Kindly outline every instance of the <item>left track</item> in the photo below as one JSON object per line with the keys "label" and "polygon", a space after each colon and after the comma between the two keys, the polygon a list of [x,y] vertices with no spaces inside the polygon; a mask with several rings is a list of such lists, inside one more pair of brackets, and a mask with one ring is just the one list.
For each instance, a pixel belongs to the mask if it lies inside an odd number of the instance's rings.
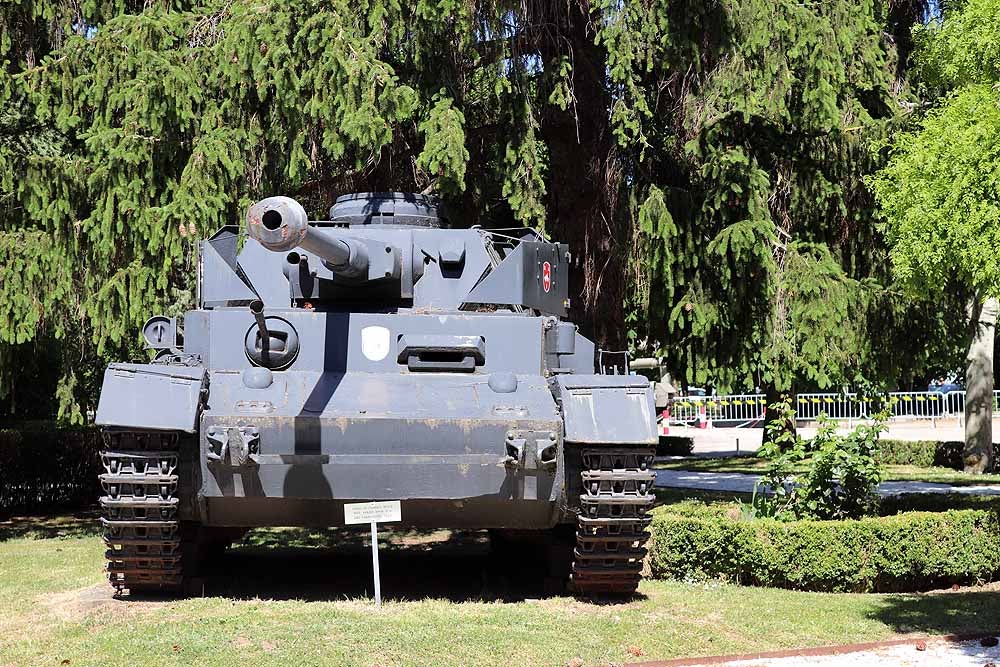
{"label": "left track", "polygon": [[101,453],[103,472],[100,476],[103,494],[100,500],[109,581],[119,594],[127,588],[130,592],[162,592],[177,593],[183,591],[185,537],[178,514],[179,499],[178,494],[181,448],[185,434],[166,431],[114,431],[105,431],[105,449]]}

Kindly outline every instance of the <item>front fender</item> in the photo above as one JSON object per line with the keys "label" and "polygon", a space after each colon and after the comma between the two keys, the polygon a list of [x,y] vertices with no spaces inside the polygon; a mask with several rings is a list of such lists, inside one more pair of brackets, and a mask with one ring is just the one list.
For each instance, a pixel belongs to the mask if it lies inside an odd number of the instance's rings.
{"label": "front fender", "polygon": [[648,380],[641,376],[617,375],[585,375],[570,374],[556,376],[556,385],[565,420],[565,441],[588,444],[645,444],[654,445],[658,444],[653,391]]}
{"label": "front fender", "polygon": [[109,365],[105,373],[95,422],[102,426],[132,429],[176,430],[191,433],[196,431],[203,398],[203,391],[207,386],[207,374],[204,368],[161,364],[128,364],[119,363]]}

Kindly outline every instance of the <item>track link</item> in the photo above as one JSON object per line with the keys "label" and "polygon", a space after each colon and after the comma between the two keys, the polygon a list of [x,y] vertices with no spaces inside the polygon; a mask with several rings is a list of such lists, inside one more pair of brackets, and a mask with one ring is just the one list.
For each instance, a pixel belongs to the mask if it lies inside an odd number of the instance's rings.
{"label": "track link", "polygon": [[109,581],[119,594],[126,589],[132,592],[148,591],[181,592],[183,584],[182,552],[183,548],[181,524],[178,515],[178,492],[181,434],[172,432],[109,431],[105,433],[105,450],[101,452],[103,471],[100,480],[104,494],[100,500]]}
{"label": "track link", "polygon": [[637,589],[647,551],[645,545],[649,535],[647,529],[651,520],[648,514],[654,503],[652,490],[656,475],[651,469],[654,453],[652,449],[603,448],[582,450],[583,469],[581,474],[583,486],[570,584],[573,591],[580,594],[633,594]]}

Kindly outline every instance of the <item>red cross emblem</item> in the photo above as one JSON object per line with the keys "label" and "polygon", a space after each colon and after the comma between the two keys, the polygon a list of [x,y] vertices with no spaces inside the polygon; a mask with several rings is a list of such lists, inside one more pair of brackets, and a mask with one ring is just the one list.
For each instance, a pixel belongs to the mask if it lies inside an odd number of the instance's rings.
{"label": "red cross emblem", "polygon": [[542,266],[542,285],[544,292],[549,293],[551,286],[551,266],[549,262],[545,261]]}

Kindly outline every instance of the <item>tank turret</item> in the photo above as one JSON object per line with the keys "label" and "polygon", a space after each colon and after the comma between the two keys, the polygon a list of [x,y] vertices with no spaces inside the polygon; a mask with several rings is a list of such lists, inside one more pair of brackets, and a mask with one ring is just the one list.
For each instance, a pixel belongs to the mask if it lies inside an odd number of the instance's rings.
{"label": "tank turret", "polygon": [[[406,193],[353,193],[339,198],[330,211],[330,220],[309,221],[304,207],[294,199],[281,196],[267,198],[252,205],[246,213],[246,230],[253,241],[239,263],[253,290],[266,303],[279,303],[270,294],[290,297],[292,304],[329,307],[351,302],[353,307],[385,308],[408,307],[432,310],[499,308],[528,309],[564,316],[568,305],[568,247],[548,241],[534,230],[506,230],[496,233],[483,229],[450,228],[437,199]],[[229,273],[220,265],[221,272],[203,270],[207,294],[231,292],[232,281],[220,285],[208,284]],[[273,281],[282,281],[287,287],[270,288]],[[236,258],[231,256],[225,261],[232,267]],[[247,293],[245,304],[254,298]],[[225,302],[236,306],[232,297]]]}

